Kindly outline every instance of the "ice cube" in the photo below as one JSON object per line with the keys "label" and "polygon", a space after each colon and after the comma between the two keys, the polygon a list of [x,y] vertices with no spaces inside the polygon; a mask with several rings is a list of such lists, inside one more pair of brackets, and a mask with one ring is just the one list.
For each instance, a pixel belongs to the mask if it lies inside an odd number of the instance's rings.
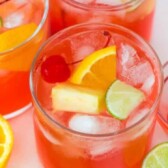
{"label": "ice cube", "polygon": [[84,133],[95,134],[102,134],[111,133],[119,130],[123,128],[123,124],[118,120],[111,117],[97,116],[84,115],[80,114],[76,114],[70,119],[69,124],[69,128],[76,131]]}
{"label": "ice cube", "polygon": [[98,117],[97,118],[97,119],[99,123],[99,133],[111,133],[121,130],[123,127],[123,123],[119,120],[116,119],[112,117],[108,117],[100,116]]}
{"label": "ice cube", "polygon": [[80,46],[78,49],[77,47],[75,55],[76,60],[80,60],[84,58],[88,55],[92,53],[92,51],[93,53],[95,49],[93,49],[95,48],[89,45],[82,45],[84,46]]}
{"label": "ice cube", "polygon": [[154,73],[150,64],[150,63],[145,60],[144,61],[140,61],[138,64],[127,69],[128,68],[123,68],[122,73],[121,71],[121,76],[123,77],[126,82],[134,86],[141,86],[146,82],[144,81],[150,80],[150,77],[154,75]]}
{"label": "ice cube", "polygon": [[148,94],[151,93],[153,86],[155,82],[155,75],[153,74],[151,74],[145,81],[142,86],[141,89],[143,91]]}
{"label": "ice cube", "polygon": [[98,133],[99,129],[99,124],[96,118],[97,117],[85,115],[77,115],[79,114],[75,115],[70,119],[69,124],[69,128],[76,131],[83,133],[95,134]]}
{"label": "ice cube", "polygon": [[24,20],[24,14],[21,12],[16,12],[18,13],[14,13],[10,15],[4,19],[4,27],[8,28],[12,28],[18,26],[22,24]]}
{"label": "ice cube", "polygon": [[126,127],[129,127],[133,125],[139,121],[148,113],[150,109],[148,108],[143,108],[145,109],[141,109],[139,110],[131,116],[129,117],[126,123]]}
{"label": "ice cube", "polygon": [[[102,49],[107,42],[108,38],[108,36],[103,34],[105,33],[101,31],[103,30],[92,31],[92,30],[83,34],[81,34],[77,36],[73,36],[71,39],[70,44],[71,42],[72,55],[74,55],[74,59],[77,60],[78,60],[86,56],[87,56],[96,50],[98,50]],[[109,45],[112,45],[110,44],[115,43],[110,40]]]}
{"label": "ice cube", "polygon": [[128,44],[124,44],[122,43],[120,48],[119,49],[118,53],[119,57],[119,61],[121,62],[121,65],[127,68],[128,68],[135,65],[136,64],[140,61],[139,55],[138,57],[136,50],[132,47],[132,46]]}

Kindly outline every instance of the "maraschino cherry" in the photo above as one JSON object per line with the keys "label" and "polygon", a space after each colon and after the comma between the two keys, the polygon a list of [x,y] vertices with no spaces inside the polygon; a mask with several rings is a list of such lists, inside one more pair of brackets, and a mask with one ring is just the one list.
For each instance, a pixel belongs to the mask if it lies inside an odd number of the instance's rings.
{"label": "maraschino cherry", "polygon": [[42,63],[41,68],[41,73],[42,77],[46,82],[50,83],[63,82],[67,80],[70,76],[70,70],[68,65],[63,57],[59,55],[53,55],[49,57]]}

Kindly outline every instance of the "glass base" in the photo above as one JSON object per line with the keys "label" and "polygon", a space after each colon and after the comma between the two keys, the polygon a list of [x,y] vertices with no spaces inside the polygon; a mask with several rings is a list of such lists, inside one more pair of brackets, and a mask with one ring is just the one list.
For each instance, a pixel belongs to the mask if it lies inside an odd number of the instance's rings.
{"label": "glass base", "polygon": [[29,103],[29,104],[20,109],[16,111],[12,112],[9,114],[2,116],[6,119],[10,119],[15,117],[21,114],[27,110],[32,106],[32,103]]}

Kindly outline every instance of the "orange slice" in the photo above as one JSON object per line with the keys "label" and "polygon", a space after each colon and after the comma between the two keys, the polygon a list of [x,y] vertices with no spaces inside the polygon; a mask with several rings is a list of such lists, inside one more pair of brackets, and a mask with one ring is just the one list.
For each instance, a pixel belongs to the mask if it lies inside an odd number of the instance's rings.
{"label": "orange slice", "polygon": [[1,116],[0,117],[0,168],[5,168],[6,165],[12,150],[14,138],[13,137],[13,133],[11,128],[8,122]]}
{"label": "orange slice", "polygon": [[[33,59],[38,49],[42,42],[44,35],[43,31],[42,30],[32,39],[24,45],[19,47],[16,46],[18,46],[24,42],[36,31],[37,27],[38,26],[34,23],[30,23],[30,24],[23,25],[7,31],[1,34],[0,33],[0,69],[16,71],[28,71],[31,65]],[[9,51],[10,52],[5,52],[5,51]],[[16,48],[13,50],[11,49]],[[2,51],[3,54],[1,54]]]}
{"label": "orange slice", "polygon": [[30,24],[23,25],[15,28],[13,29],[11,29],[1,34],[0,35],[0,52],[4,52],[8,50],[12,49],[17,46],[24,42],[27,39],[33,34],[37,27],[34,23],[30,23]]}
{"label": "orange slice", "polygon": [[116,78],[116,47],[114,46],[109,46],[111,47],[104,48],[100,50],[96,51],[90,55],[85,58],[80,64],[77,68],[72,75],[70,79],[70,82],[77,84],[81,84],[81,85],[89,87],[89,88],[106,90],[110,85]]}

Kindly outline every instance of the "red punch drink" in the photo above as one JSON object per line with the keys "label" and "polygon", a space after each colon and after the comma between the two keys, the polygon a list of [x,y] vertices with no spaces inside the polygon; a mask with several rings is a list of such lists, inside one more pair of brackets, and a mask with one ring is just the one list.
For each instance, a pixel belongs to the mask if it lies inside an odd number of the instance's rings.
{"label": "red punch drink", "polygon": [[151,47],[138,36],[127,29],[117,26],[109,24],[84,24],[77,25],[59,32],[49,39],[41,48],[35,60],[32,68],[30,81],[31,89],[35,111],[34,117],[35,131],[39,155],[45,168],[70,168],[74,167],[87,168],[107,168],[111,167],[120,168],[140,168],[142,160],[147,152],[151,139],[155,122],[158,105],[162,88],[162,75],[160,63],[155,53]]}
{"label": "red punch drink", "polygon": [[126,27],[131,29],[143,37],[147,40],[151,39],[150,38],[153,19],[155,8],[155,0],[99,0],[50,0],[51,4],[51,15],[52,33],[53,33],[68,26],[84,22],[92,22],[113,23],[118,24]]}

